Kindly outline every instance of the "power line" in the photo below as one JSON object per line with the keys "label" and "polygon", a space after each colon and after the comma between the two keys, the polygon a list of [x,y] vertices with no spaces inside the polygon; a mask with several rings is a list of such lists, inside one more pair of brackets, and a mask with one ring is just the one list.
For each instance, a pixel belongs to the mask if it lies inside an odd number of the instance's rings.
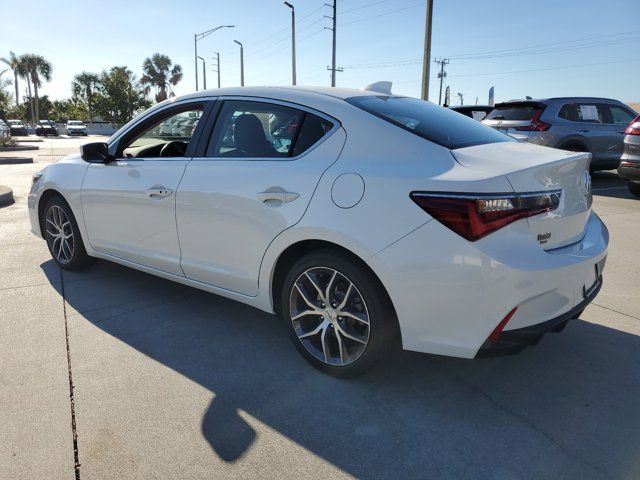
{"label": "power line", "polygon": [[532,46],[501,50],[477,52],[451,56],[452,59],[462,59],[463,57],[474,56],[478,56],[490,54],[499,54],[545,47],[564,45],[571,43],[575,43],[610,37],[630,35],[640,33],[640,30],[626,32],[586,37],[578,39],[563,41],[559,41],[542,44],[532,45]]}
{"label": "power line", "polygon": [[351,24],[358,23],[385,16],[393,14],[413,8],[421,6],[425,6],[425,1],[420,3],[411,5],[401,8],[397,8],[390,11],[384,12],[378,14],[363,18],[347,22],[340,23],[340,26],[350,25]]}
{"label": "power line", "polygon": [[342,10],[340,11],[341,15],[349,13],[374,6],[378,5],[379,4],[388,2],[390,0],[379,0],[374,2],[366,4],[353,8],[346,10]]}
{"label": "power line", "polygon": [[464,77],[487,76],[520,73],[538,72],[577,68],[624,63],[630,63],[640,61],[640,57],[636,58],[616,61],[602,62],[586,64],[579,64],[566,66],[535,69],[517,70],[512,71],[494,72],[468,74],[452,75],[449,77],[456,78]]}

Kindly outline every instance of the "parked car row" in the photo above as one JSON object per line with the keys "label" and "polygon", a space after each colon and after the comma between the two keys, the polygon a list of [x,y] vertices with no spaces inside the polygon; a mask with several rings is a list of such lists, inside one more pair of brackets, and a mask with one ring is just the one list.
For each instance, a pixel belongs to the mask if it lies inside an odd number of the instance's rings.
{"label": "parked car row", "polygon": [[[631,108],[617,100],[593,97],[557,97],[559,98],[515,100],[496,104],[495,107],[479,106],[457,106],[452,109],[475,119],[518,140],[536,144],[565,150],[592,153],[590,171],[618,169],[620,177],[628,181],[630,192],[640,197],[640,118]],[[480,118],[484,111],[488,113]]]}
{"label": "parked car row", "polygon": [[[35,126],[25,124],[22,120],[14,119],[10,119],[5,122],[0,120],[0,134],[4,136],[29,136],[29,129],[34,129],[37,136],[46,136],[50,135],[55,136],[59,135],[56,122],[47,119],[41,120]],[[84,122],[76,120],[69,120],[65,126],[65,131],[68,136],[77,135],[88,136],[87,128]]]}

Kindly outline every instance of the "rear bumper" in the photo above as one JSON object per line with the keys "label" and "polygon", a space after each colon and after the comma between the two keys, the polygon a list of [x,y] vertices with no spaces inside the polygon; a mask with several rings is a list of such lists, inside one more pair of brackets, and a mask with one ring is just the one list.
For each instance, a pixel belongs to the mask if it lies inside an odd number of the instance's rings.
{"label": "rear bumper", "polygon": [[630,181],[636,181],[640,182],[640,157],[637,161],[632,161],[622,160],[618,168],[618,174],[620,178]]}
{"label": "rear bumper", "polygon": [[[502,333],[505,339],[524,337],[523,332],[534,332],[551,322],[552,328],[577,314],[586,306],[584,288],[588,291],[587,298],[592,299],[594,295],[592,287],[596,279],[595,266],[607,256],[608,230],[593,212],[586,225],[582,239],[573,244],[551,250],[543,250],[532,235],[527,222],[517,222],[476,242],[468,242],[434,220],[368,259],[389,293],[397,314],[404,349],[420,352],[474,359],[495,328],[513,307],[518,307]],[[538,338],[537,333],[528,336]]]}
{"label": "rear bumper", "polygon": [[537,324],[522,328],[502,332],[499,341],[495,343],[486,341],[478,351],[475,358],[484,358],[516,354],[528,346],[536,345],[547,332],[558,332],[562,331],[568,322],[573,319],[577,319],[588,305],[592,302],[598,294],[602,286],[602,275],[600,275],[596,286],[590,294],[580,303],[567,312],[553,319]]}

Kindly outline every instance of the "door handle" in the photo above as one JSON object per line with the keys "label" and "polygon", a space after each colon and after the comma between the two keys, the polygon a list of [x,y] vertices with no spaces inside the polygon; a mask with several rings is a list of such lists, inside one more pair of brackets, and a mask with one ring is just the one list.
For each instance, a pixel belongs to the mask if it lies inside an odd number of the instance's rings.
{"label": "door handle", "polygon": [[164,198],[170,196],[173,192],[173,190],[163,187],[153,187],[147,190],[146,189],[146,193],[149,197],[154,198]]}
{"label": "door handle", "polygon": [[257,197],[261,202],[266,203],[272,201],[274,202],[287,203],[291,202],[295,200],[299,197],[299,193],[290,192],[282,190],[276,191],[264,191],[257,194]]}
{"label": "door handle", "polygon": [[580,129],[579,132],[584,133],[586,133],[590,131],[589,129]]}

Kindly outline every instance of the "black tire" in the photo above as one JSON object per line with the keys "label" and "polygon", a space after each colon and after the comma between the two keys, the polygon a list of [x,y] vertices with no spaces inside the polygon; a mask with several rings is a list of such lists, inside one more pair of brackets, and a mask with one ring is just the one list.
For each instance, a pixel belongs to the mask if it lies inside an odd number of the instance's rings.
{"label": "black tire", "polygon": [[[76,220],[67,202],[60,196],[54,196],[48,200],[42,212],[41,224],[43,237],[44,237],[53,260],[62,268],[68,270],[80,270],[88,267],[94,263],[95,259],[87,255]],[[50,220],[50,215],[54,215],[57,213],[59,218],[59,210],[54,209],[60,209],[64,214],[68,221],[68,225],[63,227],[63,231],[65,235],[72,234],[66,241],[67,248],[61,247],[62,240],[54,238],[52,232],[60,231]],[[67,222],[62,221],[63,225]]]}
{"label": "black tire", "polygon": [[640,183],[636,182],[633,182],[629,181],[628,184],[629,191],[635,196],[640,197]]}
{"label": "black tire", "polygon": [[[399,331],[396,316],[388,295],[378,279],[364,266],[357,260],[338,250],[324,249],[304,255],[290,269],[283,282],[280,295],[278,313],[285,322],[296,347],[309,363],[319,370],[337,377],[352,377],[362,374],[385,355],[399,349]],[[359,307],[361,311],[352,313],[368,317],[368,327],[350,318],[340,316],[340,310],[327,309],[334,313],[333,324],[327,324],[326,339],[329,346],[328,350],[339,354],[338,364],[326,362],[327,352],[323,350],[324,361],[308,348],[314,349],[312,342],[320,343],[321,333],[305,340],[306,346],[295,331],[305,334],[318,329],[318,325],[326,321],[314,314],[303,316],[294,327],[292,310],[296,308],[295,304],[301,300],[301,289],[294,292],[296,282],[308,281],[309,277],[301,277],[307,272],[326,271],[329,277],[331,271],[337,271],[339,275],[334,276],[333,295],[339,296],[340,282],[346,285],[350,282],[354,288],[343,311]],[[355,333],[367,330],[367,342],[365,346],[337,333],[347,331],[361,338],[365,337]],[[341,345],[345,345],[345,359],[350,351],[353,356],[352,361],[343,361]],[[323,304],[318,293],[312,301],[320,309]],[[330,284],[328,280],[320,286],[324,290]],[[316,276],[316,280],[321,283],[322,276]],[[303,328],[302,322],[310,322]],[[339,344],[338,335],[342,340]],[[307,289],[299,283],[302,288]]]}

